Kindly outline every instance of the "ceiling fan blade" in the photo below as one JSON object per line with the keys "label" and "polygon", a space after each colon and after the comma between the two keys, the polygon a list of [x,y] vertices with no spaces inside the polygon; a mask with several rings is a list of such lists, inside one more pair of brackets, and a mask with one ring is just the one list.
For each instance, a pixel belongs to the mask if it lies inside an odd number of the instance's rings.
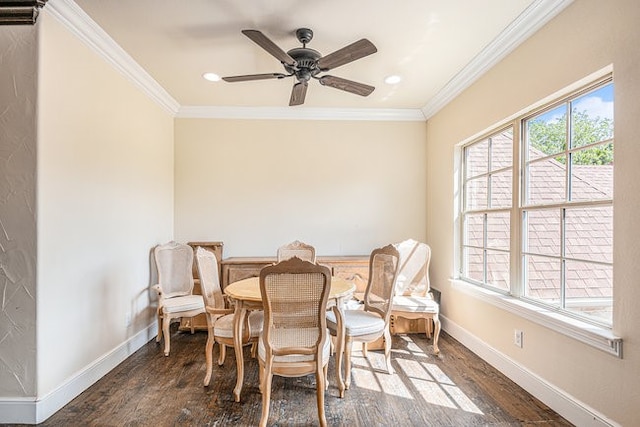
{"label": "ceiling fan blade", "polygon": [[242,30],[242,33],[269,53],[281,62],[291,66],[296,66],[296,61],[289,55],[279,47],[271,40],[261,32],[257,30]]}
{"label": "ceiling fan blade", "polygon": [[363,96],[367,96],[374,91],[375,87],[368,85],[329,75],[325,75],[318,80],[322,85],[327,86]]}
{"label": "ceiling fan blade", "polygon": [[335,68],[377,52],[377,48],[367,39],[362,39],[321,58],[317,62],[318,67],[322,70],[325,71]]}
{"label": "ceiling fan blade", "polygon": [[277,78],[279,79],[289,76],[281,73],[266,73],[264,74],[242,75],[236,76],[222,77],[223,80],[227,82],[239,82],[257,80],[261,80]]}
{"label": "ceiling fan blade", "polygon": [[304,103],[308,86],[308,82],[299,82],[294,85],[292,89],[289,105],[290,106],[302,105]]}

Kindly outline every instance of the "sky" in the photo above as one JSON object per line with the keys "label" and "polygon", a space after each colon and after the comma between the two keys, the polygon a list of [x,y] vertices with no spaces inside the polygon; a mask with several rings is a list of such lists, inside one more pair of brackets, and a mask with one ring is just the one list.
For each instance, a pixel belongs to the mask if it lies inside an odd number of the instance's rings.
{"label": "sky", "polygon": [[[572,106],[579,111],[587,111],[588,115],[594,118],[599,117],[613,120],[614,108],[613,94],[614,87],[612,83],[593,91],[578,98],[572,102]],[[565,106],[561,105],[537,117],[536,120],[540,120],[550,122],[559,119],[565,113]]]}

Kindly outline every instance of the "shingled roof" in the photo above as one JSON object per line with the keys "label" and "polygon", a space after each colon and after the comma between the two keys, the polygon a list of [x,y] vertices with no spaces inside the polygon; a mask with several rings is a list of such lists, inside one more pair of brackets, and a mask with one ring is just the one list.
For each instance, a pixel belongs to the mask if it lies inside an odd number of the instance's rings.
{"label": "shingled roof", "polygon": [[[612,262],[612,222],[613,210],[612,206],[605,206],[567,208],[565,224],[566,289],[566,297],[572,309],[583,311],[591,308],[610,317],[610,303],[603,307],[593,301],[612,298],[612,270],[611,266],[580,261]],[[526,206],[551,204],[564,202],[566,197],[564,193],[565,186],[566,165],[556,157],[529,163],[530,183]],[[560,208],[528,210],[527,243],[526,251],[531,254],[560,256]],[[611,199],[613,192],[613,165],[572,165],[571,201]],[[529,255],[526,267],[527,279],[526,294],[534,299],[558,302],[560,298],[560,260],[543,256]],[[490,216],[490,224],[487,234],[489,248],[505,248],[509,241],[509,215],[496,213]],[[506,288],[509,281],[508,261],[491,263],[486,280],[502,288]],[[482,259],[470,257],[468,268],[469,277],[482,277]],[[511,184],[506,180],[492,180],[492,193],[511,194]],[[471,221],[468,225],[469,241],[482,238],[482,223]],[[543,158],[546,154],[530,147],[529,159]],[[482,154],[472,150],[470,155],[479,157],[471,160],[483,163]],[[504,150],[510,144],[493,144],[494,149]],[[494,153],[494,157],[510,157],[511,153]],[[498,200],[501,205],[505,206],[499,198],[493,197],[492,202]],[[511,141],[511,135],[500,136]],[[498,256],[503,254],[490,252]]]}

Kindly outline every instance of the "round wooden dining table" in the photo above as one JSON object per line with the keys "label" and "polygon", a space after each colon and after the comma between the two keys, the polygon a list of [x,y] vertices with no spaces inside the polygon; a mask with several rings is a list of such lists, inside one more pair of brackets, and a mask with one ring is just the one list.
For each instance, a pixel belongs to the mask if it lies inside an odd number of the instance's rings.
{"label": "round wooden dining table", "polygon": [[[234,320],[234,346],[237,368],[237,379],[234,394],[235,401],[239,402],[243,384],[244,370],[243,343],[243,327],[248,311],[263,308],[259,282],[259,277],[251,277],[232,283],[225,287],[224,292],[235,303]],[[336,348],[336,375],[340,396],[344,397],[345,384],[342,375],[342,356],[344,345],[344,327],[342,310],[345,301],[352,296],[356,288],[354,283],[338,277],[332,277],[328,305],[336,314],[338,329]]]}

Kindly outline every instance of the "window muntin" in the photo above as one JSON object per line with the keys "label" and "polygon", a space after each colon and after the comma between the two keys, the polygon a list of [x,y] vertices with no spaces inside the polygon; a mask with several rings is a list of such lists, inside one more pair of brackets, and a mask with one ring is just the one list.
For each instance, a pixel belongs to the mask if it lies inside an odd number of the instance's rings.
{"label": "window muntin", "polygon": [[464,153],[465,176],[464,185],[463,242],[462,252],[464,276],[474,282],[484,284],[502,292],[507,292],[510,287],[510,213],[513,197],[512,185],[513,179],[513,128],[505,128],[466,147]]}
{"label": "window muntin", "polygon": [[[463,148],[462,189],[463,194],[462,217],[461,277],[478,285],[510,294],[584,320],[608,326],[612,325],[613,243],[613,84],[610,77],[583,90],[578,91],[536,113],[515,119],[511,127],[470,143]],[[516,140],[520,141],[521,164],[513,157],[514,131],[518,132]],[[513,189],[514,172],[522,169],[518,187]],[[522,206],[513,206],[512,200],[519,200]],[[511,245],[512,241],[521,242],[520,247]],[[510,218],[517,218],[518,223],[511,224]]]}

